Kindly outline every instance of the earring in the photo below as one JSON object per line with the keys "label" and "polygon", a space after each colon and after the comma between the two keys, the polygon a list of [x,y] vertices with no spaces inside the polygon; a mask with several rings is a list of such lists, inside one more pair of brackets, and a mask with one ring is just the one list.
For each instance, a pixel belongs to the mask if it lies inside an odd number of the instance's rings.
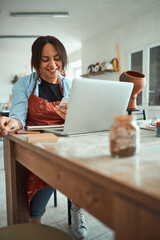
{"label": "earring", "polygon": [[64,70],[63,70],[59,73],[64,77],[66,76],[66,75]]}

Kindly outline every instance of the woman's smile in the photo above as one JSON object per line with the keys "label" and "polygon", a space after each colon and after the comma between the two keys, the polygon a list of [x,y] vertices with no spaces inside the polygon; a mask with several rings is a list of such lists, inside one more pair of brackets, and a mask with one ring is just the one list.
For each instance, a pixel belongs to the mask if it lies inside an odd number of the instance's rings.
{"label": "woman's smile", "polygon": [[53,68],[52,69],[50,68],[46,70],[49,71],[51,73],[55,73],[57,71],[58,67]]}

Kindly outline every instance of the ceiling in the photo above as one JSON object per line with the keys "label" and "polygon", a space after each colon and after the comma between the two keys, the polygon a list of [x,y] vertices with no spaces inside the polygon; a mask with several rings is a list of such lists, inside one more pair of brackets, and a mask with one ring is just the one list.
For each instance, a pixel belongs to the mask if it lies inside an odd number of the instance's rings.
{"label": "ceiling", "polygon": [[[66,47],[68,54],[71,54],[76,51],[80,50],[82,42],[98,34],[105,32],[110,29],[119,26],[127,21],[156,7],[160,7],[160,0],[87,0],[0,0],[0,36],[5,35],[53,35],[60,39]],[[11,17],[9,12],[48,12],[62,11],[69,12],[69,18],[38,17]],[[33,37],[25,40],[28,41],[34,42]],[[19,39],[19,44],[25,45]],[[4,42],[4,39],[0,40]]]}

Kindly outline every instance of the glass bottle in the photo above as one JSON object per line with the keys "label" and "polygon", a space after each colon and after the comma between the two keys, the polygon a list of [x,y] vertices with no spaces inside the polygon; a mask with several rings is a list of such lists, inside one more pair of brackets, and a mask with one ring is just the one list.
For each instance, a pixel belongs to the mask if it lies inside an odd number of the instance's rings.
{"label": "glass bottle", "polygon": [[110,151],[113,156],[125,157],[134,155],[135,154],[139,152],[140,138],[140,133],[139,128],[136,122],[131,115],[126,115],[124,116],[115,116],[114,119],[114,124],[111,126],[110,131]]}
{"label": "glass bottle", "polygon": [[156,136],[159,137],[160,137],[160,122],[156,122],[156,128],[157,132]]}

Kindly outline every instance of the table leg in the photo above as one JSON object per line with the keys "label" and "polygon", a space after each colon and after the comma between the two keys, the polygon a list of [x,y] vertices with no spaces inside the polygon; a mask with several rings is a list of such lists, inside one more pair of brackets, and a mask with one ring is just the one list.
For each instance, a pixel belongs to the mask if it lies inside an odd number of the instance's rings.
{"label": "table leg", "polygon": [[5,169],[6,189],[6,194],[7,214],[7,219],[8,225],[19,223],[23,223],[28,222],[29,219],[27,207],[26,183],[27,175],[27,170],[20,164],[16,161],[15,143],[6,138],[4,138],[4,157]]}
{"label": "table leg", "polygon": [[114,219],[115,219],[114,223],[116,235],[116,240],[159,240],[160,238],[160,213],[153,211],[145,206],[142,205],[130,199],[129,199],[119,195],[115,197],[115,206]]}

